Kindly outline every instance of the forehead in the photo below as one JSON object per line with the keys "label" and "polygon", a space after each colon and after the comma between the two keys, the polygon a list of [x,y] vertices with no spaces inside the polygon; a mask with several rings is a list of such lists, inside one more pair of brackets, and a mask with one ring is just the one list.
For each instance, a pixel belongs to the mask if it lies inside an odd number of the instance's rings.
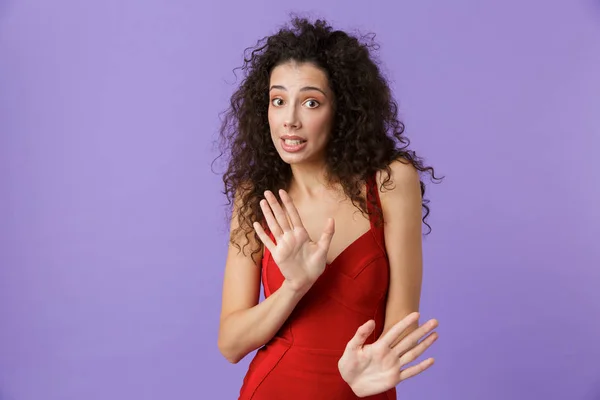
{"label": "forehead", "polygon": [[270,84],[274,85],[291,86],[289,87],[304,85],[320,86],[325,90],[328,86],[328,80],[324,71],[313,64],[307,62],[303,63],[291,62],[287,62],[274,68],[271,74],[270,80]]}

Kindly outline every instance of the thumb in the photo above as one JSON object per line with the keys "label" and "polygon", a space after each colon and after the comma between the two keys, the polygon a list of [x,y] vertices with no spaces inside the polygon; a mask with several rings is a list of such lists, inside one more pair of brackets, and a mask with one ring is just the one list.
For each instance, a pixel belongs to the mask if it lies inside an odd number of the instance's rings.
{"label": "thumb", "polygon": [[335,231],[335,222],[333,218],[328,218],[328,220],[319,240],[318,243],[319,246],[324,248],[328,248],[331,242],[333,235]]}
{"label": "thumb", "polygon": [[369,320],[358,328],[355,334],[349,342],[348,341],[347,347],[353,350],[360,349],[358,348],[362,347],[369,335],[374,331],[375,325],[375,320]]}

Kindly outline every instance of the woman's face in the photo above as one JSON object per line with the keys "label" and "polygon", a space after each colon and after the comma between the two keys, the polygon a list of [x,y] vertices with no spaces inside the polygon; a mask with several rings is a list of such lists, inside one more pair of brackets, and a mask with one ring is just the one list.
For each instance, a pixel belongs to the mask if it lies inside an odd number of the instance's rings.
{"label": "woman's face", "polygon": [[289,164],[320,163],[324,161],[326,144],[329,138],[332,126],[334,113],[333,106],[333,96],[325,73],[313,64],[289,62],[275,67],[271,74],[269,88],[269,99],[268,118],[272,140],[283,161]]}

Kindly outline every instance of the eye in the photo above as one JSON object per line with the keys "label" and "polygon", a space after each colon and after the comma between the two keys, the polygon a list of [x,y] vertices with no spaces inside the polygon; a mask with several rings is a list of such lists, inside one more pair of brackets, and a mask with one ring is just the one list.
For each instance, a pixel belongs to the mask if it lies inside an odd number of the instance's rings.
{"label": "eye", "polygon": [[277,106],[281,106],[283,104],[283,100],[280,98],[276,98],[271,101],[271,104],[277,107]]}
{"label": "eye", "polygon": [[304,103],[309,107],[307,108],[315,108],[319,106],[320,105],[319,102],[313,99],[309,100]]}

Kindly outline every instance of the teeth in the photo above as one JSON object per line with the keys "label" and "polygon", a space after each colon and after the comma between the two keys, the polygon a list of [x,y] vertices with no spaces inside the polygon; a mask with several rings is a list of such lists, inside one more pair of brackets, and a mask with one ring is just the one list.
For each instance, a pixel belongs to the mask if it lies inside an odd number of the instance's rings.
{"label": "teeth", "polygon": [[301,140],[294,140],[284,139],[285,144],[294,146],[295,145],[299,145],[303,143],[303,141]]}

